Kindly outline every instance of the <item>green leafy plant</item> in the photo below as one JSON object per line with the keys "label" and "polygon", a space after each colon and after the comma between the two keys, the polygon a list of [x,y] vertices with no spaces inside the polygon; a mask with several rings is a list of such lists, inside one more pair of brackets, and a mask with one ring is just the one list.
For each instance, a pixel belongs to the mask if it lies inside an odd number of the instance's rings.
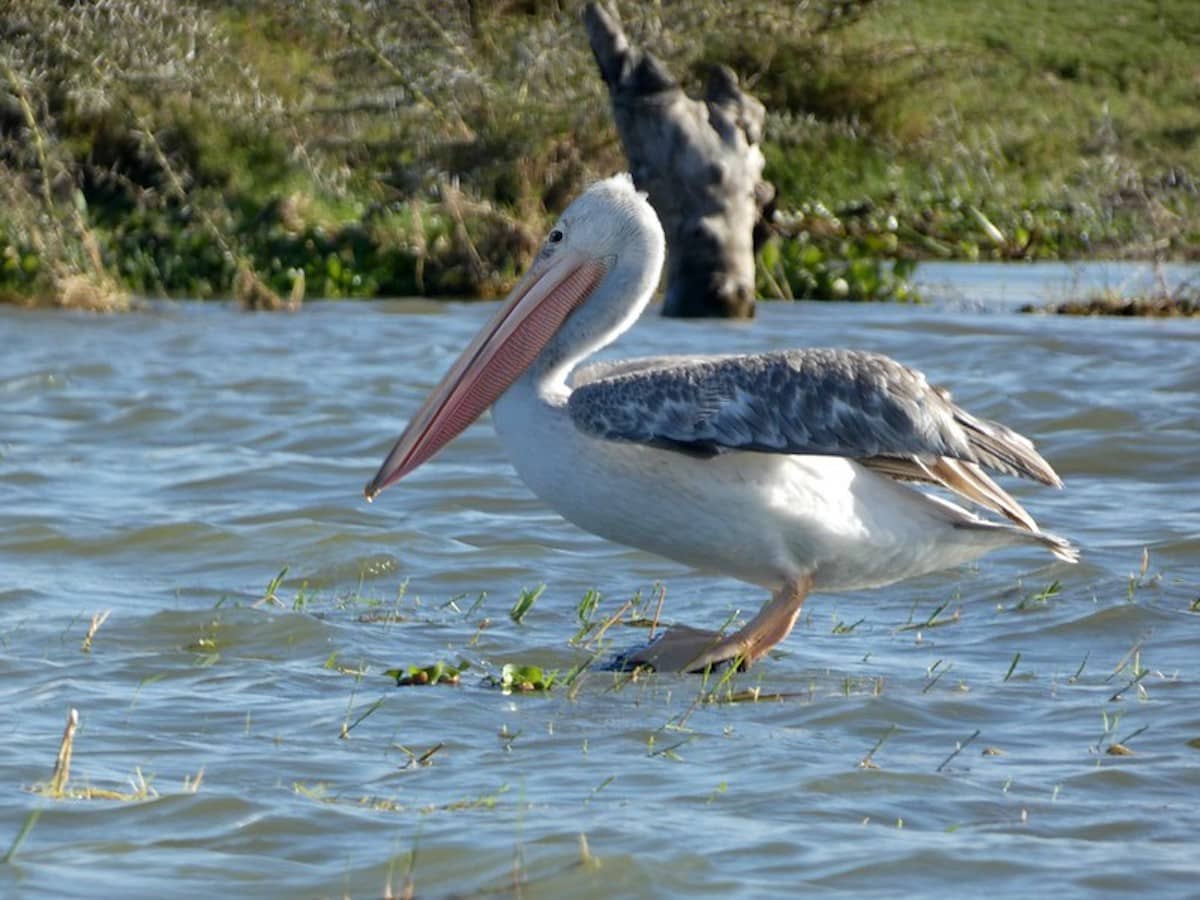
{"label": "green leafy plant", "polygon": [[419,686],[443,684],[459,685],[461,674],[470,668],[470,662],[461,659],[457,665],[451,665],[441,661],[425,666],[416,665],[386,670],[383,674],[387,677],[395,678],[397,686]]}
{"label": "green leafy plant", "polygon": [[544,671],[541,667],[534,665],[522,665],[510,663],[503,666],[499,677],[489,676],[484,682],[490,686],[499,687],[504,694],[516,692],[526,693],[537,692],[548,692],[558,680],[558,671]]}

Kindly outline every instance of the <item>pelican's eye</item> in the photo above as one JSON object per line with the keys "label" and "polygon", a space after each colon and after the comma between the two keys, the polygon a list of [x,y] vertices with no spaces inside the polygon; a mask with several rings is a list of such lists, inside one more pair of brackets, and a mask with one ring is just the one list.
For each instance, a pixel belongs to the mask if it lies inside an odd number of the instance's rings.
{"label": "pelican's eye", "polygon": [[554,244],[560,242],[563,238],[563,232],[559,229],[555,229],[548,235],[548,242]]}

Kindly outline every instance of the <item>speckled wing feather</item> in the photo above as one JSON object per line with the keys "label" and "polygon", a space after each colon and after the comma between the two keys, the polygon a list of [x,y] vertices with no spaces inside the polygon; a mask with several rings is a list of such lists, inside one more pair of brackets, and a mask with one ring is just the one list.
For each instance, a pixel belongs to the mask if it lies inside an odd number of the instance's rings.
{"label": "speckled wing feather", "polygon": [[[853,350],[807,349],[749,355],[695,358],[673,357],[608,364],[590,372],[570,397],[569,412],[577,428],[597,438],[662,446],[694,454],[711,455],[732,450],[840,456],[857,459],[893,476],[940,483],[963,494],[952,482],[966,480],[970,498],[995,497],[994,483],[973,478],[979,465],[1058,486],[1062,482],[1026,438],[1001,425],[974,417],[954,404],[947,392],[930,385],[922,374],[882,355]],[[940,459],[972,464],[938,470]],[[917,466],[894,465],[895,460],[921,463]]]}
{"label": "speckled wing feather", "polygon": [[592,362],[578,368],[571,374],[571,382],[575,388],[601,380],[644,370],[667,368],[687,364],[695,361],[696,357],[681,355],[664,355],[651,357],[640,357],[628,359],[604,360]]}

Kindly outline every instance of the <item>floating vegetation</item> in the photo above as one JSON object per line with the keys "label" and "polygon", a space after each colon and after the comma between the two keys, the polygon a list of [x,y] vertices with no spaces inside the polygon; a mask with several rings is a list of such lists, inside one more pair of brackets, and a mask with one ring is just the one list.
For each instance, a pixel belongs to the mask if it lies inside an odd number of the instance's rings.
{"label": "floating vegetation", "polygon": [[[368,566],[360,572],[357,589],[343,593],[324,595],[311,588],[307,580],[302,581],[289,600],[283,588],[290,567],[284,566],[268,583],[260,596],[248,605],[252,608],[270,607],[322,617],[330,611],[342,612],[361,609],[366,610],[358,614],[357,621],[366,624],[381,623],[387,625],[410,620],[422,605],[421,598],[416,596],[409,597],[407,578],[401,582],[390,600],[363,593],[363,584],[366,577],[378,573]],[[455,612],[460,612],[453,598],[443,606]],[[216,606],[223,606],[227,598],[223,598]],[[471,612],[479,605],[478,600]]]}
{"label": "floating vegetation", "polygon": [[[154,798],[160,795],[145,778],[140,768],[136,768],[130,782],[131,790],[118,790],[87,785],[79,786],[72,784],[70,774],[76,736],[80,720],[78,711],[72,707],[68,713],[66,724],[49,782],[32,785],[32,792],[44,797],[56,800],[68,799],[77,800],[112,800],[124,802],[135,802]],[[194,793],[199,790],[204,773],[202,768],[195,777],[185,777],[183,787],[184,793]],[[36,817],[27,818],[24,828],[5,857],[10,859],[36,821]]]}
{"label": "floating vegetation", "polygon": [[1187,318],[1200,316],[1200,284],[1185,282],[1172,286],[1168,284],[1165,277],[1159,272],[1156,286],[1146,293],[1128,294],[1109,288],[1081,297],[1075,297],[1043,306],[1025,304],[1019,310],[1025,313],[1047,313],[1059,315],[1162,318]]}
{"label": "floating vegetation", "polygon": [[404,753],[408,758],[403,768],[407,769],[425,767],[433,765],[433,757],[445,747],[445,742],[439,742],[423,751],[417,751],[399,744],[393,744],[394,747]]}
{"label": "floating vegetation", "polygon": [[928,693],[941,679],[946,674],[953,669],[953,662],[942,667],[943,659],[938,659],[934,664],[927,669],[928,681],[922,689],[922,693]]}
{"label": "floating vegetation", "polygon": [[0,864],[10,864],[15,857],[18,850],[32,831],[43,811],[39,808],[30,811],[5,855],[0,860]]}
{"label": "floating vegetation", "polygon": [[676,751],[697,739],[697,734],[690,734],[674,743],[664,747],[656,747],[656,737],[652,733],[647,740],[647,757],[652,758],[659,757],[668,759],[672,761],[682,761],[682,756]]}
{"label": "floating vegetation", "polygon": [[981,734],[981,729],[976,729],[969,737],[964,740],[956,742],[955,748],[942,762],[935,771],[939,773],[970,744]]}
{"label": "floating vegetation", "polygon": [[1149,574],[1149,549],[1144,547],[1139,571],[1135,574],[1131,573],[1129,577],[1127,593],[1127,598],[1132,601],[1137,591],[1144,587],[1158,587],[1163,579],[1161,573]]}
{"label": "floating vegetation", "polygon": [[576,609],[576,615],[581,627],[569,641],[570,645],[576,645],[585,640],[596,626],[593,618],[598,609],[602,596],[599,591],[590,588],[583,596]]}
{"label": "floating vegetation", "polygon": [[1122,699],[1125,693],[1132,688],[1136,688],[1139,699],[1145,700],[1148,696],[1145,688],[1141,683],[1144,678],[1151,673],[1148,669],[1142,669],[1137,671],[1129,682],[1116,692],[1109,698],[1110,702],[1116,702]]}
{"label": "floating vegetation", "polygon": [[1109,702],[1116,702],[1121,700],[1126,692],[1132,688],[1136,688],[1138,698],[1144,700],[1149,697],[1142,682],[1152,671],[1143,665],[1141,655],[1143,641],[1138,641],[1125,655],[1118,663],[1105,682],[1110,682],[1117,676],[1124,673],[1130,677],[1130,681],[1109,697]]}
{"label": "floating vegetation", "polygon": [[899,728],[893,723],[887,731],[879,738],[875,744],[859,763],[859,768],[870,769],[877,769],[880,767],[874,761],[875,755]]}
{"label": "floating vegetation", "polygon": [[522,589],[516,602],[510,611],[510,617],[514,623],[520,624],[533,605],[545,590],[546,586],[543,584],[534,589]]}
{"label": "floating vegetation", "polygon": [[1046,607],[1050,600],[1059,596],[1062,591],[1062,585],[1060,581],[1056,580],[1040,591],[1022,597],[1015,608],[1018,612],[1035,607]]}
{"label": "floating vegetation", "polygon": [[546,671],[535,665],[519,665],[510,663],[504,665],[499,676],[488,676],[484,681],[485,685],[500,688],[503,693],[508,694],[515,692],[529,693],[534,692],[548,692],[559,679],[558,670]]}
{"label": "floating vegetation", "polygon": [[339,731],[339,739],[348,739],[350,732],[366,719],[381,708],[387,700],[387,696],[380,696],[363,712],[351,723],[349,717],[353,707],[356,694],[356,689],[351,694],[347,706],[347,710]]}
{"label": "floating vegetation", "polygon": [[[601,593],[593,589],[587,591],[577,606],[576,613],[581,628],[568,640],[572,646],[582,646],[598,652],[603,651],[605,634],[615,625],[649,630],[649,637],[652,641],[659,625],[665,594],[665,586],[657,584],[648,596],[640,590],[635,591],[633,597],[623,603],[612,613],[601,618],[597,617],[600,612]],[[619,669],[622,664],[619,658],[614,665]],[[654,603],[654,610],[650,610],[650,603]]]}
{"label": "floating vegetation", "polygon": [[406,812],[413,811],[425,814],[441,812],[487,809],[494,809],[501,798],[509,789],[507,785],[502,785],[492,793],[439,804],[411,805],[405,804],[393,798],[376,795],[362,795],[355,797],[345,797],[330,792],[327,786],[322,783],[311,785],[301,782],[293,782],[293,792],[297,795],[316,802],[342,806],[350,806],[382,812]]}
{"label": "floating vegetation", "polygon": [[105,610],[92,616],[91,622],[88,630],[81,645],[81,651],[85,653],[90,653],[91,647],[95,636],[97,632],[111,614],[111,610]]}
{"label": "floating vegetation", "polygon": [[349,675],[358,679],[367,674],[367,668],[365,662],[360,662],[357,666],[352,666],[341,663],[338,659],[339,655],[338,651],[333,651],[326,660],[324,664],[325,669],[345,675]]}
{"label": "floating vegetation", "polygon": [[919,632],[926,629],[953,625],[959,621],[961,613],[961,607],[956,609],[949,617],[941,618],[942,614],[952,601],[947,600],[940,605],[922,622],[913,622],[911,612],[909,621],[899,627],[898,631],[906,631],[915,630]]}
{"label": "floating vegetation", "polygon": [[49,784],[45,786],[45,795],[56,797],[63,797],[69,778],[70,766],[76,732],[78,727],[79,719],[77,709],[71,708],[68,714],[67,723],[62,738]]}
{"label": "floating vegetation", "polygon": [[254,606],[267,605],[277,606],[281,607],[285,605],[278,592],[289,570],[289,566],[284,566],[269,582],[262,597],[252,605]]}
{"label": "floating vegetation", "polygon": [[199,655],[196,664],[201,667],[206,667],[214,665],[220,660],[221,656],[216,635],[223,626],[219,618],[201,626],[199,638],[183,646],[183,650]]}
{"label": "floating vegetation", "polygon": [[839,619],[835,621],[835,623],[832,629],[832,634],[838,635],[843,634],[850,634],[861,624],[865,621],[865,617],[862,617],[851,623],[847,623]]}
{"label": "floating vegetation", "polygon": [[1058,315],[1160,318],[1187,318],[1200,316],[1200,292],[1191,297],[1171,296],[1145,296],[1127,297],[1109,293],[1105,293],[1080,300],[1070,300],[1042,307],[1026,304],[1019,309],[1023,313],[1050,313]]}
{"label": "floating vegetation", "polygon": [[406,668],[394,668],[383,672],[385,676],[395,678],[397,686],[419,686],[443,684],[456,685],[460,683],[460,674],[471,667],[468,660],[460,660],[456,666],[440,661],[428,666],[410,666]]}
{"label": "floating vegetation", "polygon": [[1102,750],[1105,754],[1115,756],[1131,756],[1136,754],[1129,746],[1134,739],[1148,730],[1149,725],[1144,725],[1120,738],[1115,737],[1123,714],[1119,711],[1110,714],[1105,710],[1101,710],[1103,725],[1103,734],[1092,749],[1095,753]]}

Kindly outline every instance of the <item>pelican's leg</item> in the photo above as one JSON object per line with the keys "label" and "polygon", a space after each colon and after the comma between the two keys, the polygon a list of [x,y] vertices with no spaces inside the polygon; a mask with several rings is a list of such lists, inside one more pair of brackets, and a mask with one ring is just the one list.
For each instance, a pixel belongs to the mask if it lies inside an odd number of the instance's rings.
{"label": "pelican's leg", "polygon": [[767,651],[786,638],[792,629],[811,586],[811,577],[805,576],[788,582],[774,594],[753,619],[737,632],[729,635],[682,626],[674,626],[652,644],[627,656],[624,662],[630,666],[645,665],[660,671],[700,671],[727,662],[734,662],[744,669],[762,657]]}

